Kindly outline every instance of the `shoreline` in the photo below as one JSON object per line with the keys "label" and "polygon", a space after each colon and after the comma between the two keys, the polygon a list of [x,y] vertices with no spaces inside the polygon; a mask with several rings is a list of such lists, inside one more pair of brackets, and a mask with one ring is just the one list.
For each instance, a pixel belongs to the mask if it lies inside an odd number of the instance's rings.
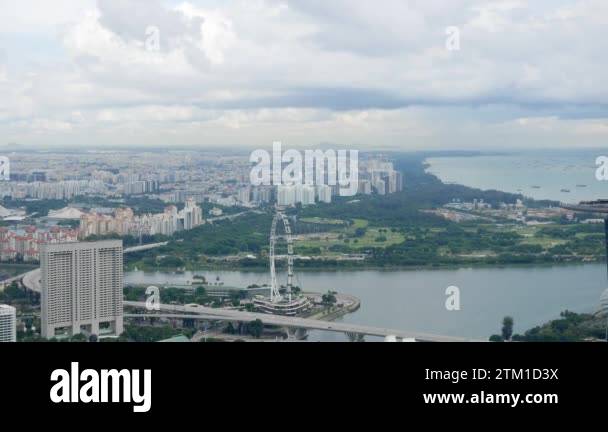
{"label": "shoreline", "polygon": [[[378,266],[367,266],[347,267],[336,268],[332,267],[311,267],[299,268],[295,265],[293,269],[303,273],[316,272],[332,273],[347,272],[376,271],[390,272],[421,271],[466,270],[489,269],[502,269],[506,270],[510,269],[543,268],[559,268],[574,267],[592,265],[605,265],[607,261],[586,262],[521,264],[498,265],[496,264],[482,264],[443,266],[392,266],[388,267]],[[162,268],[152,269],[125,269],[125,273],[134,273],[138,272],[149,273],[179,274],[214,271],[248,273],[267,273],[269,269],[261,267],[247,267],[235,266],[231,267],[217,266],[205,266],[187,270]]]}

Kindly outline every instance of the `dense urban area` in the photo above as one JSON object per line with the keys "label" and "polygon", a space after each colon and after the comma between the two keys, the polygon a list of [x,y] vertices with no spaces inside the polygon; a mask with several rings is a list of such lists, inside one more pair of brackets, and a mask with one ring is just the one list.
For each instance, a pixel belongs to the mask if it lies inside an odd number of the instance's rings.
{"label": "dense urban area", "polygon": [[[309,185],[251,186],[249,155],[224,156],[209,152],[177,151],[138,152],[118,151],[92,151],[80,153],[23,152],[11,154],[10,181],[0,182],[0,281],[0,303],[5,303],[6,316],[14,315],[16,338],[23,341],[41,340],[170,341],[305,340],[306,328],[317,329],[312,320],[330,322],[361,307],[358,299],[333,292],[309,293],[290,279],[286,285],[275,281],[247,287],[230,287],[201,277],[183,286],[164,286],[159,291],[159,303],[175,308],[157,316],[138,314],[150,297],[149,287],[122,284],[122,270],[185,272],[207,269],[251,269],[275,272],[274,266],[289,273],[315,269],[436,268],[601,262],[605,260],[604,221],[595,214],[563,209],[558,202],[532,200],[521,195],[473,189],[443,182],[425,171],[427,154],[363,154],[359,163],[358,192],[355,196],[341,197],[335,185]],[[44,291],[45,287],[69,282],[60,278],[67,255],[81,278],[115,286],[109,298],[95,313],[83,306],[78,317],[63,317],[52,304],[55,298]],[[505,318],[502,334],[491,340],[591,340],[605,337],[605,328],[596,315],[580,315],[565,311],[559,320],[514,336],[511,319]],[[365,335],[393,337],[389,331],[343,328],[351,340],[363,340]],[[108,281],[90,270],[94,264],[108,270]],[[293,321],[265,319],[263,314],[289,316]],[[84,290],[79,303],[93,294]]]}

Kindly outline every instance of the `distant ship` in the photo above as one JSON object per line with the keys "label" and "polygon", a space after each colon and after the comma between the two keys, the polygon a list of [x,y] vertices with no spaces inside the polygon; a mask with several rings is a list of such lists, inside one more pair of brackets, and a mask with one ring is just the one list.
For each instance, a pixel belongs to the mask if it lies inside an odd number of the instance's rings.
{"label": "distant ship", "polygon": [[575,187],[580,188],[585,188],[588,186],[584,184],[580,184]]}
{"label": "distant ship", "polygon": [[569,193],[572,191],[569,189],[561,189],[561,192],[565,193]]}
{"label": "distant ship", "polygon": [[536,189],[541,189],[541,186],[536,185],[532,185],[531,188]]}

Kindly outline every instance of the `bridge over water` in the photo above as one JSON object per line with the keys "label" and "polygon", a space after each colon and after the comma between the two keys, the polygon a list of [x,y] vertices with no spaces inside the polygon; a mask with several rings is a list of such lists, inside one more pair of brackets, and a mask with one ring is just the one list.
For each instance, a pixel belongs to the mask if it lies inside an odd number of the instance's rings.
{"label": "bridge over water", "polygon": [[[125,318],[164,318],[245,322],[260,320],[265,324],[298,329],[317,330],[383,337],[392,336],[402,339],[414,339],[421,342],[483,342],[479,340],[424,333],[413,331],[407,331],[345,323],[339,323],[310,319],[266,314],[223,309],[217,309],[200,306],[196,307],[192,306],[160,305],[160,311],[152,313],[140,314],[125,314]],[[124,301],[124,307],[146,310],[146,303]]]}

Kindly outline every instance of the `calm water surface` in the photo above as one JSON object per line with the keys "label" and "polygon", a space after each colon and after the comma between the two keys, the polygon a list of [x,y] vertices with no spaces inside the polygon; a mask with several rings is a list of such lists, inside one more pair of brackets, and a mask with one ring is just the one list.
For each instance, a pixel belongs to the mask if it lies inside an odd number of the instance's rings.
{"label": "calm water surface", "polygon": [[537,199],[547,199],[565,202],[575,202],[608,198],[608,182],[601,182],[596,179],[596,158],[607,152],[585,150],[578,152],[536,152],[499,156],[453,157],[430,158],[426,161],[431,167],[427,170],[445,182],[451,182],[481,189],[492,189],[521,194]]}
{"label": "calm water surface", "polygon": [[[296,284],[309,291],[324,292],[328,290],[352,294],[361,299],[362,307],[358,312],[345,316],[342,321],[373,326],[477,338],[486,338],[492,334],[499,333],[502,318],[508,314],[515,318],[515,331],[520,332],[558,317],[561,311],[592,312],[598,305],[601,294],[606,287],[606,267],[602,264],[583,265],[543,267],[487,268],[445,270],[391,271],[298,272]],[[218,276],[222,282],[228,285],[245,287],[252,284],[268,284],[268,275],[262,272],[218,271],[203,271],[179,274],[163,273],[129,272],[125,276],[126,282],[144,284],[184,283],[196,274],[204,275],[209,281],[215,281]],[[460,287],[462,310],[457,312],[448,312],[445,307],[446,296],[445,291],[448,286]],[[312,332],[311,340],[343,340],[344,336],[323,332]],[[281,280],[286,280],[286,275],[280,275]]]}

